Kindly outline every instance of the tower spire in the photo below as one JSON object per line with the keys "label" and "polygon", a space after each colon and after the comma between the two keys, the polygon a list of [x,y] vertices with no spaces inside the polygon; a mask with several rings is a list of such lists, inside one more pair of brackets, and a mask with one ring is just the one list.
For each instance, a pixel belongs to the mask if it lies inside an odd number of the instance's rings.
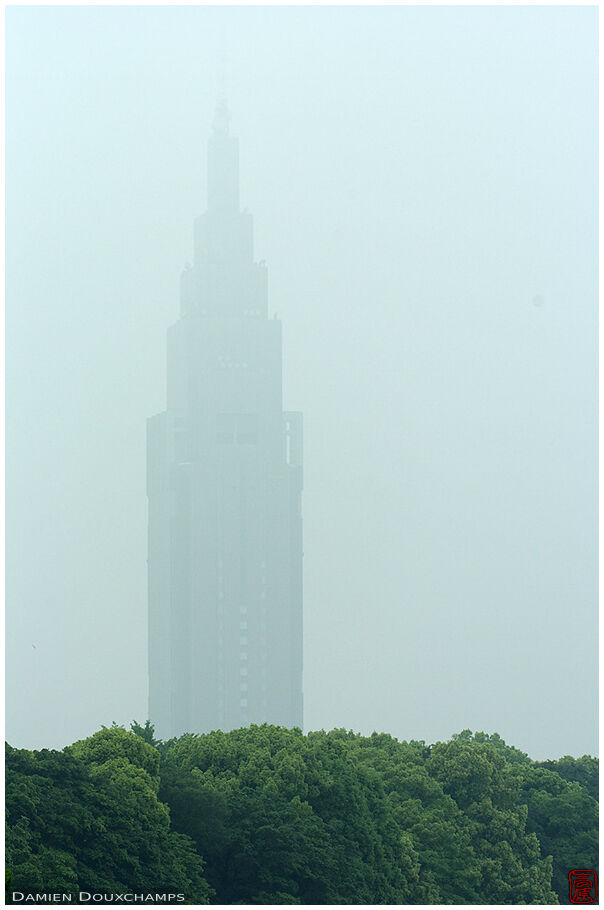
{"label": "tower spire", "polygon": [[223,32],[220,37],[220,52],[218,78],[218,95],[219,101],[226,100],[227,94],[227,62],[226,37]]}
{"label": "tower spire", "polygon": [[229,110],[225,99],[218,101],[213,121],[213,134],[210,138],[208,146],[208,211],[239,212],[239,157],[238,140],[230,134],[229,126],[230,118]]}
{"label": "tower spire", "polygon": [[231,117],[227,102],[225,97],[221,97],[217,103],[213,120],[213,131],[215,135],[229,135],[229,125]]}

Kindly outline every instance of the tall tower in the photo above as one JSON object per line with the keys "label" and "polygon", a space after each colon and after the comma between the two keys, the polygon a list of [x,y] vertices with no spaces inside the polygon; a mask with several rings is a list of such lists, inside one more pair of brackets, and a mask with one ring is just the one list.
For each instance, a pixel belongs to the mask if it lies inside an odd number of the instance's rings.
{"label": "tall tower", "polygon": [[282,410],[281,323],[268,317],[266,266],[254,262],[252,217],[239,209],[238,141],[229,133],[229,113],[224,102],[216,110],[208,151],[208,209],[194,224],[194,264],[181,275],[181,317],[167,332],[167,410],[147,420],[147,445],[149,640],[149,716],[161,738],[265,722],[289,726],[302,726],[302,414]]}

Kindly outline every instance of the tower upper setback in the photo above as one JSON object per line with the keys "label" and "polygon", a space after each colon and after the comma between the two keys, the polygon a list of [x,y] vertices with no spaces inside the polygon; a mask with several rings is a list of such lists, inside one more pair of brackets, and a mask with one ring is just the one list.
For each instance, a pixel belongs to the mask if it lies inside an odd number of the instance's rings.
{"label": "tower upper setback", "polygon": [[208,209],[195,223],[193,264],[181,276],[181,318],[168,330],[167,411],[148,420],[149,583],[149,716],[164,737],[266,721],[291,726],[302,725],[302,415],[282,410],[281,323],[268,319],[267,268],[253,262],[252,217],[239,209],[238,141],[230,135],[228,110],[223,103],[216,110],[208,151]]}
{"label": "tower upper setback", "polygon": [[238,140],[229,133],[229,116],[226,104],[218,105],[213,124],[213,133],[208,144],[208,210],[196,220],[194,236],[194,268],[185,270],[182,278],[181,311],[183,315],[195,310],[203,315],[228,316],[267,316],[267,278],[266,267],[253,263],[253,224],[251,214],[239,211],[239,157]]}

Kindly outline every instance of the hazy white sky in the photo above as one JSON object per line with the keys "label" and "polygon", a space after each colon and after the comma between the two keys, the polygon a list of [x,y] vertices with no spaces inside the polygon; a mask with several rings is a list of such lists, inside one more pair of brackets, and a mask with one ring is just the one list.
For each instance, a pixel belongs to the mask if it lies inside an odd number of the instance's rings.
{"label": "hazy white sky", "polygon": [[219,88],[222,48],[226,46],[228,98],[241,148],[242,204],[255,214],[256,257],[269,265],[270,307],[284,322],[284,407],[305,412],[305,728],[342,727],[435,741],[467,727],[494,732],[537,758],[597,751],[596,675],[597,563],[596,337],[597,309],[597,9],[585,7],[24,7],[7,9],[7,739],[18,747],[62,746],[106,724],[147,717],[145,419],[165,406],[165,332],[178,315],[179,272],[191,256],[193,218],[205,208],[206,141]]}

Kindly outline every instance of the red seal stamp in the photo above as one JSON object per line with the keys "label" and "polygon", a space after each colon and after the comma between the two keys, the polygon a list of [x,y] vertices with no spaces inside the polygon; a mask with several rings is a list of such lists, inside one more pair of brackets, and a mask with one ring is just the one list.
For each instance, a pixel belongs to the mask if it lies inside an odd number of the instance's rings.
{"label": "red seal stamp", "polygon": [[597,902],[598,895],[597,880],[597,874],[594,870],[588,869],[576,869],[569,872],[569,894],[570,902],[574,904],[592,904]]}

